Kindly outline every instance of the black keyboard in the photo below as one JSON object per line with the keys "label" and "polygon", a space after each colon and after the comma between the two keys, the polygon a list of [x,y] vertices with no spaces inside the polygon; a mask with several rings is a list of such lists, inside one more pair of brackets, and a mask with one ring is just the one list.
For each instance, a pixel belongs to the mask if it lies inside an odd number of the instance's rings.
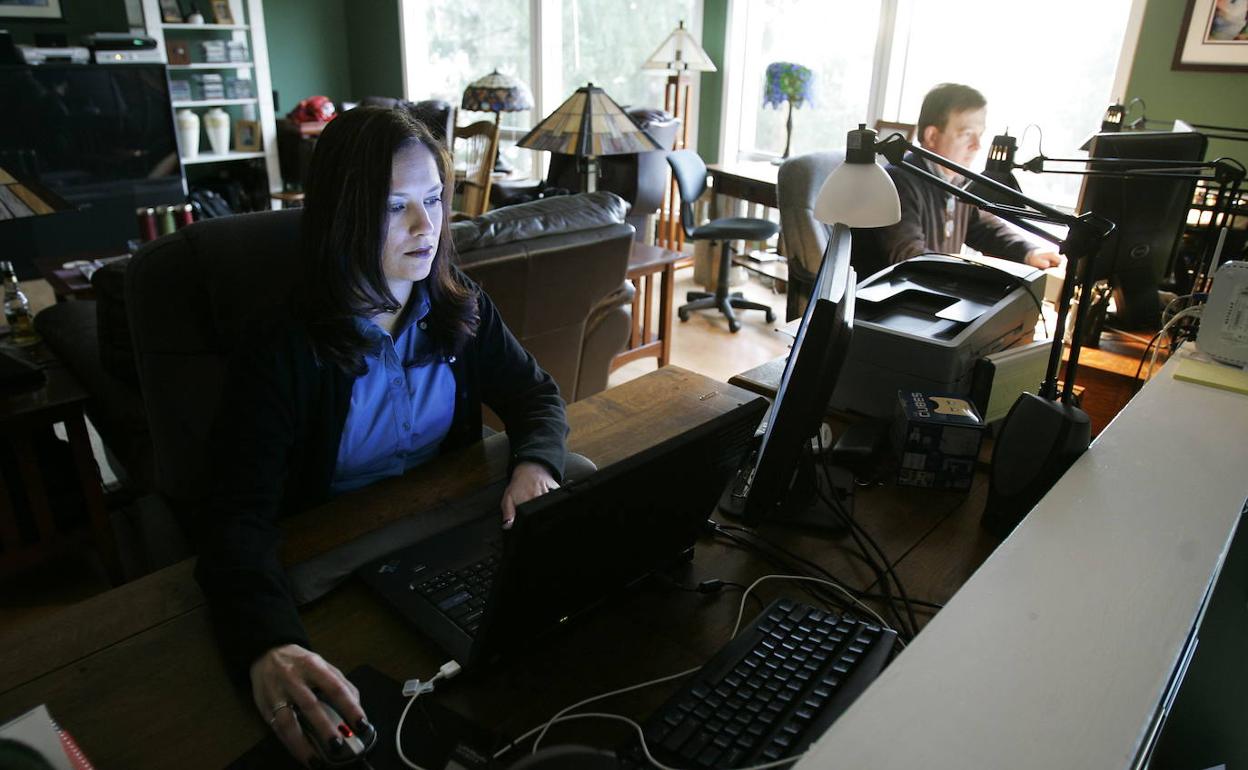
{"label": "black keyboard", "polygon": [[465,567],[447,570],[426,579],[413,581],[411,587],[427,598],[470,636],[474,636],[479,628],[491,587],[498,568],[499,556],[493,553],[487,557]]}
{"label": "black keyboard", "polygon": [[[645,722],[644,733],[648,748],[658,761],[683,768],[737,768],[794,757],[807,749],[883,669],[897,634],[879,626],[784,599],[774,602],[693,676],[688,684]],[[635,747],[627,753],[636,761],[642,756]]]}

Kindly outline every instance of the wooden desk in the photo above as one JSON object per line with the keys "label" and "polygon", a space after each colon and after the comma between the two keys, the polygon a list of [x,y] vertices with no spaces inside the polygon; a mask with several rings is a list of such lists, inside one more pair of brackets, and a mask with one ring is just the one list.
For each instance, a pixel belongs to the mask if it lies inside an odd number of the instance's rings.
{"label": "wooden desk", "polygon": [[769,208],[778,208],[777,191],[778,166],[766,161],[738,161],[736,162],[707,165],[708,173],[712,180],[715,194],[759,204]]}
{"label": "wooden desk", "polygon": [[[612,371],[625,364],[642,357],[657,356],[659,368],[670,363],[675,266],[686,256],[678,252],[633,241],[626,276],[635,283],[636,289],[632,303],[632,323],[628,347],[613,358],[610,366]],[[660,275],[658,320],[657,329],[652,329],[653,276]]]}
{"label": "wooden desk", "polygon": [[[213,639],[208,617],[188,560],[0,638],[0,722],[44,702],[99,767],[162,768],[187,766],[222,767],[268,734],[248,695],[229,684]],[[504,733],[520,734],[575,700],[699,664],[726,643],[740,595],[706,596],[659,586],[656,581],[592,613],[535,649],[520,651],[498,668],[456,680],[430,697]],[[857,515],[892,560],[908,567],[907,584],[914,597],[944,602],[997,543],[976,526],[985,488],[981,479],[969,496],[915,489],[872,488],[859,494]],[[604,466],[699,424],[750,396],[743,391],[675,367],[667,367],[569,406],[572,448]],[[446,498],[456,496],[506,472],[506,439],[501,435],[397,479],[387,480],[286,521],[283,559],[289,566]],[[431,675],[445,658],[429,641],[414,632],[357,581],[350,580],[300,612],[317,649],[344,671],[367,662],[397,680]],[[679,581],[688,586],[710,577],[747,583],[775,568],[719,540],[703,540]],[[762,530],[857,587],[871,586],[875,577],[838,542],[806,532]],[[643,718],[672,692],[664,685],[612,700],[605,710]],[[613,746],[621,739],[617,728],[577,722],[551,737]],[[768,585],[761,598],[795,594],[792,587]]]}

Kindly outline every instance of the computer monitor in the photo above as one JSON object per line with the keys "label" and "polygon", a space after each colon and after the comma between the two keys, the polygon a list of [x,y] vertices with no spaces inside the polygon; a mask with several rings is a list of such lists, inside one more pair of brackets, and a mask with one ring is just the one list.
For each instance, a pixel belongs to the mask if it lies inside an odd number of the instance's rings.
{"label": "computer monitor", "polygon": [[[1095,280],[1110,280],[1115,306],[1113,326],[1126,329],[1156,328],[1162,308],[1158,298],[1158,289],[1172,272],[1174,259],[1192,203],[1195,180],[1149,176],[1131,177],[1091,176],[1085,178],[1078,204],[1079,212],[1094,212],[1116,223],[1116,229],[1105,242],[1095,264]],[[1099,134],[1092,138],[1089,157],[1164,160],[1175,160],[1174,166],[1179,167],[1204,160],[1207,140],[1203,134],[1191,132],[1121,132]],[[1117,171],[1130,170],[1130,166],[1091,163],[1089,168]],[[1166,166],[1148,165],[1140,169],[1156,170]]]}
{"label": "computer monitor", "polygon": [[811,460],[811,440],[817,435],[849,347],[854,313],[855,271],[850,267],[851,237],[848,227],[835,225],[814,284],[811,299],[803,315],[773,402],[759,449],[754,453],[721,498],[720,509],[753,525],[769,519],[836,527],[839,523],[828,520],[830,512],[810,508],[808,496],[795,491],[800,468]]}
{"label": "computer monitor", "polygon": [[6,119],[0,122],[0,167],[19,179],[39,184],[73,206],[68,210],[41,216],[0,217],[0,241],[24,278],[32,276],[35,257],[98,256],[123,252],[128,240],[139,237],[135,208],[184,202],[185,191],[164,64],[47,64],[35,66],[0,66],[0,104],[7,106]]}

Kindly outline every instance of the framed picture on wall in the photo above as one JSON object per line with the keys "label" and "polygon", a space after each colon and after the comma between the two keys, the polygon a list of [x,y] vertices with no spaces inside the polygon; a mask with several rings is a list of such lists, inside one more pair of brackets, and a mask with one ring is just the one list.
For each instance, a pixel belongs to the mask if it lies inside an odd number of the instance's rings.
{"label": "framed picture on wall", "polygon": [[61,0],[0,0],[0,18],[58,19],[62,19]]}
{"label": "framed picture on wall", "polygon": [[1172,66],[1173,70],[1248,72],[1248,0],[1187,0],[1187,6],[1179,34]]}
{"label": "framed picture on wall", "polygon": [[218,24],[234,24],[235,22],[232,13],[229,0],[211,0],[212,22]]}

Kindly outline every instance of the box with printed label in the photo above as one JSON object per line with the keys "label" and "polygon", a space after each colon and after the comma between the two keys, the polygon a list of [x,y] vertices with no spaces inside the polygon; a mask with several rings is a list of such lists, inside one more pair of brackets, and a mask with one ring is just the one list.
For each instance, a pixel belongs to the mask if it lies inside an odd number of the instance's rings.
{"label": "box with printed label", "polygon": [[897,483],[903,485],[947,489],[970,489],[984,430],[983,422],[972,403],[960,396],[899,391],[893,424],[893,444],[898,460]]}

